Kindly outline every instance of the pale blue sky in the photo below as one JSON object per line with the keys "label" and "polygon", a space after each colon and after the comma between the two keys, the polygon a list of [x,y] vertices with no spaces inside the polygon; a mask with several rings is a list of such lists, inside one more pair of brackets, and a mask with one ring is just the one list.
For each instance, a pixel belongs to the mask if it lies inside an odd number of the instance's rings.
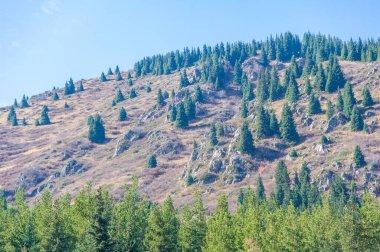
{"label": "pale blue sky", "polygon": [[212,45],[219,42],[248,41],[252,39],[265,39],[268,35],[289,31],[302,35],[304,31],[319,32],[338,36],[344,39],[361,37],[365,38],[372,37],[377,39],[380,35],[380,1],[372,0],[297,0],[260,0],[230,0],[192,0],[128,0],[124,1],[88,0],[15,0],[9,1],[1,0],[0,12],[0,106],[10,105],[16,97],[19,101],[23,93],[30,96],[50,89],[54,86],[61,86],[71,77],[75,80],[82,78],[97,77],[103,71],[118,64],[122,70],[132,68],[135,61],[143,57],[189,46],[201,46],[205,43]]}

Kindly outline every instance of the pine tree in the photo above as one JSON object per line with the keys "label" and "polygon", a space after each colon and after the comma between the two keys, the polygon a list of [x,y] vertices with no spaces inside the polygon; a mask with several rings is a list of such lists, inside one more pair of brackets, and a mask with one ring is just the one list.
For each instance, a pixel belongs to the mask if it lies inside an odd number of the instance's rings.
{"label": "pine tree", "polygon": [[83,82],[81,81],[78,88],[78,92],[83,92],[84,90]]}
{"label": "pine tree", "polygon": [[113,73],[110,67],[107,74],[108,75],[113,75]]}
{"label": "pine tree", "polygon": [[234,70],[234,82],[236,85],[240,85],[242,84],[241,80],[243,72],[241,66],[241,65],[238,60],[235,61]]}
{"label": "pine tree", "polygon": [[14,126],[18,126],[18,121],[16,113],[12,116],[11,121],[11,125]]}
{"label": "pine tree", "polygon": [[179,87],[180,89],[186,87],[190,85],[190,83],[187,76],[186,70],[184,70],[183,73],[180,73],[180,80]]}
{"label": "pine tree", "polygon": [[25,108],[29,107],[28,100],[25,95],[26,94],[24,94],[21,101],[21,108]]}
{"label": "pine tree", "polygon": [[171,91],[171,99],[174,100],[175,98],[175,94],[176,96],[174,89]]}
{"label": "pine tree", "polygon": [[104,73],[105,72],[102,72],[100,77],[100,81],[103,82],[107,81],[107,79]]}
{"label": "pine tree", "polygon": [[256,199],[259,203],[260,204],[264,203],[266,199],[265,194],[264,184],[263,184],[261,176],[259,175],[257,182],[256,191]]}
{"label": "pine tree", "polygon": [[55,101],[59,100],[59,97],[57,93],[55,92],[53,96],[53,100]]}
{"label": "pine tree", "polygon": [[184,103],[186,113],[188,120],[191,120],[196,118],[196,106],[193,100],[189,94],[188,92],[187,95],[185,97],[185,105]]}
{"label": "pine tree", "polygon": [[163,96],[165,100],[169,98],[169,94],[167,90],[165,90],[163,94]]}
{"label": "pine tree", "polygon": [[345,82],[345,80],[339,64],[338,60],[336,56],[330,56],[329,64],[328,69],[328,75],[325,88],[325,91],[332,93],[339,89],[340,88],[342,88]]}
{"label": "pine tree", "polygon": [[66,109],[70,108],[69,107],[68,103],[66,102],[65,101],[64,108]]}
{"label": "pine tree", "polygon": [[170,121],[172,122],[176,121],[177,112],[177,108],[175,104],[173,104],[171,109],[170,116]]}
{"label": "pine tree", "polygon": [[270,136],[270,120],[269,115],[265,109],[262,105],[259,105],[256,112],[256,118],[255,123],[256,133],[257,139],[263,138],[269,136]]}
{"label": "pine tree", "polygon": [[288,171],[284,161],[280,160],[277,166],[275,173],[275,192],[277,205],[286,207],[290,204],[291,196],[290,183],[290,179]]}
{"label": "pine tree", "polygon": [[248,121],[244,120],[242,125],[241,128],[239,144],[238,148],[241,153],[252,155],[254,151],[254,147],[252,133],[251,133],[249,128]]}
{"label": "pine tree", "polygon": [[308,96],[309,95],[312,93],[312,89],[309,78],[306,78],[305,81],[305,92]]}
{"label": "pine tree", "polygon": [[349,118],[351,114],[351,112],[353,108],[356,103],[356,100],[353,93],[351,84],[348,82],[347,81],[344,88],[343,101],[343,112],[345,116]]}
{"label": "pine tree", "polygon": [[352,110],[351,116],[350,127],[352,131],[362,131],[364,128],[364,121],[362,116],[357,106],[354,106]]}
{"label": "pine tree", "polygon": [[243,119],[247,117],[248,115],[248,111],[247,107],[246,102],[243,98],[242,100],[241,107],[241,115]]}
{"label": "pine tree", "polygon": [[119,71],[116,75],[116,79],[115,77],[116,81],[120,81],[123,80],[122,76],[120,72]]}
{"label": "pine tree", "polygon": [[317,90],[321,91],[325,91],[326,83],[326,78],[325,73],[321,62],[318,67],[318,69],[317,73],[315,77],[314,86]]}
{"label": "pine tree", "polygon": [[155,155],[151,155],[148,160],[148,168],[153,168],[157,167],[157,160]]}
{"label": "pine tree", "polygon": [[276,115],[274,111],[273,110],[270,114],[270,120],[269,125],[270,133],[272,136],[275,135],[279,135],[280,132],[278,122]]}
{"label": "pine tree", "polygon": [[218,144],[218,142],[217,137],[215,124],[211,124],[210,129],[210,135],[209,139],[211,147],[213,147]]}
{"label": "pine tree", "polygon": [[165,105],[165,101],[163,100],[165,100],[163,96],[161,88],[158,89],[157,100],[157,106],[160,107],[164,106]]}
{"label": "pine tree", "polygon": [[89,126],[88,135],[88,139],[92,142],[97,143],[101,143],[105,141],[105,130],[103,121],[99,114],[94,115],[96,116],[90,116],[88,119],[88,128]]}
{"label": "pine tree", "polygon": [[202,90],[198,84],[195,90],[195,94],[194,96],[195,102],[198,102],[203,103],[204,101]]}
{"label": "pine tree", "polygon": [[225,134],[224,124],[220,123],[222,124],[218,124],[216,127],[216,133],[217,137],[224,136]]}
{"label": "pine tree", "polygon": [[132,79],[128,79],[128,86],[133,86],[133,82]]}
{"label": "pine tree", "polygon": [[343,112],[344,105],[344,101],[340,91],[339,89],[338,91],[336,104],[336,108],[338,112]]}
{"label": "pine tree", "polygon": [[181,128],[187,128],[188,126],[188,119],[185,110],[184,104],[181,101],[178,106],[177,111],[176,121],[175,123],[176,127]]}
{"label": "pine tree", "polygon": [[152,91],[152,90],[150,85],[148,85],[146,90],[148,94],[149,93]]}
{"label": "pine tree", "polygon": [[17,99],[14,99],[14,102],[13,107],[17,108],[18,106],[18,104]]}
{"label": "pine tree", "polygon": [[310,196],[309,196],[311,191],[310,174],[310,170],[307,165],[306,162],[303,162],[301,169],[300,176],[300,187],[301,205],[301,209],[307,209],[309,206],[310,199],[309,201]]}
{"label": "pine tree", "polygon": [[40,125],[47,125],[51,124],[50,119],[48,115],[48,110],[44,107],[41,113]]}
{"label": "pine tree", "polygon": [[125,109],[123,108],[125,107],[121,107],[119,111],[119,121],[126,121],[127,119],[127,114]]}
{"label": "pine tree", "polygon": [[8,114],[7,119],[8,122],[12,122],[13,121],[13,117],[16,117],[16,113],[15,108],[14,106],[11,106]]}
{"label": "pine tree", "polygon": [[289,83],[287,87],[286,94],[286,98],[287,98],[289,102],[293,103],[298,101],[299,97],[299,92],[298,85],[293,74],[289,76],[291,77],[290,78]]}
{"label": "pine tree", "polygon": [[114,99],[115,103],[118,103],[125,100],[124,96],[119,88],[118,91]]}
{"label": "pine tree", "polygon": [[129,79],[127,80],[132,79],[131,73],[129,71],[127,74],[127,79]]}
{"label": "pine tree", "polygon": [[114,73],[116,74],[120,73],[120,71],[118,65],[115,67],[115,69]]}
{"label": "pine tree", "polygon": [[365,107],[372,106],[374,103],[370,92],[368,88],[369,87],[364,87],[362,91],[362,105]]}
{"label": "pine tree", "polygon": [[312,93],[309,98],[308,109],[308,114],[310,115],[317,114],[321,113],[321,106],[318,98],[314,96],[314,93]]}
{"label": "pine tree", "polygon": [[299,78],[301,76],[301,72],[297,63],[296,63],[294,55],[293,55],[290,62],[290,67],[292,71],[294,76],[297,78]]}
{"label": "pine tree", "polygon": [[333,105],[331,101],[329,101],[327,102],[327,106],[326,115],[328,121],[331,117],[332,117],[334,113],[334,109]]}
{"label": "pine tree", "polygon": [[353,157],[353,162],[355,165],[355,166],[359,168],[365,166],[366,164],[364,156],[362,153],[362,152],[359,146],[357,145],[355,148],[354,154]]}
{"label": "pine tree", "polygon": [[268,65],[268,55],[265,49],[263,48],[261,51],[261,58],[262,64],[264,67]]}
{"label": "pine tree", "polygon": [[130,92],[129,98],[133,99],[133,98],[137,97],[137,94],[134,88],[132,88]]}
{"label": "pine tree", "polygon": [[269,96],[269,100],[273,102],[280,98],[281,94],[281,87],[279,83],[278,73],[277,72],[276,68],[273,67],[271,71],[270,77]]}
{"label": "pine tree", "polygon": [[286,143],[295,144],[299,141],[299,136],[297,132],[295,123],[293,117],[292,113],[287,103],[283,106],[280,124],[280,129],[282,138]]}

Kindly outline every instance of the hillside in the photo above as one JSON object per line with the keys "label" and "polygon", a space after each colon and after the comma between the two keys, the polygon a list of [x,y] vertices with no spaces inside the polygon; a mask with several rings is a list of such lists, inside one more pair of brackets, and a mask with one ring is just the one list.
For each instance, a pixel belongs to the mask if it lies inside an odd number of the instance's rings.
{"label": "hillside", "polygon": [[[124,185],[130,182],[134,175],[138,178],[140,192],[155,201],[161,202],[170,194],[178,205],[191,201],[196,190],[204,191],[204,201],[213,209],[217,195],[223,191],[233,195],[232,200],[236,200],[240,188],[255,187],[258,177],[262,177],[267,195],[274,190],[274,171],[279,160],[284,159],[292,177],[301,167],[302,163],[306,161],[320,190],[326,190],[333,176],[340,176],[348,183],[354,180],[361,192],[366,187],[377,196],[380,192],[379,166],[380,134],[378,123],[380,118],[380,63],[339,60],[340,65],[346,79],[350,82],[367,126],[367,131],[351,132],[349,120],[327,132],[327,125],[331,125],[325,114],[327,101],[336,102],[337,93],[317,92],[323,112],[316,115],[307,115],[308,96],[305,92],[305,78],[297,78],[300,94],[299,101],[291,106],[301,141],[291,147],[277,137],[255,138],[255,150],[252,156],[241,154],[236,147],[242,122],[241,113],[241,86],[234,84],[233,79],[234,66],[227,61],[223,65],[226,75],[225,89],[217,91],[208,81],[199,81],[202,70],[201,63],[164,75],[148,75],[136,77],[135,70],[122,71],[123,80],[117,82],[114,75],[107,75],[108,81],[103,82],[96,78],[76,81],[75,85],[83,84],[84,91],[65,96],[63,88],[57,90],[59,101],[53,101],[54,90],[30,97],[28,108],[16,108],[18,120],[25,118],[29,125],[13,127],[6,121],[10,107],[0,109],[0,189],[7,196],[13,196],[16,189],[23,188],[30,199],[38,198],[44,190],[50,190],[56,196],[68,193],[75,195],[87,182],[107,188],[118,198],[122,195]],[[169,119],[171,105],[183,100],[187,88],[193,95],[196,85],[202,87],[205,103],[197,103],[197,116],[186,129],[177,128]],[[106,141],[101,144],[91,143],[87,138],[87,117],[99,113],[104,121],[106,130]],[[260,56],[248,56],[241,65],[256,93],[258,84],[257,77],[264,67]],[[218,137],[218,144],[214,147],[209,146],[210,123],[223,126],[225,134]],[[357,169],[351,164],[355,145],[360,146],[367,162],[364,168]],[[369,89],[376,104],[368,108],[361,106],[361,91],[366,85]],[[175,90],[175,98],[168,98],[164,107],[156,107],[156,99],[159,88],[170,93]],[[39,118],[43,106],[48,106],[51,125],[34,126],[35,119]],[[269,65],[277,68],[281,84],[290,63],[271,60]],[[254,136],[256,117],[254,111],[257,99],[248,102],[249,115],[247,119]],[[279,121],[285,98],[264,105],[268,110],[273,109]],[[190,80],[195,79],[197,83],[179,90],[180,74],[185,69]],[[158,168],[147,168],[147,158],[153,154],[157,154]],[[119,88],[127,99],[112,106],[112,102]],[[123,122],[118,121],[119,110],[122,106],[127,110],[128,119]],[[324,133],[331,143],[321,146],[320,140]],[[129,98],[128,94],[133,87],[137,91],[137,97]],[[132,75],[133,86],[128,85],[128,72]],[[290,157],[289,153],[295,149],[298,157]],[[301,56],[296,62],[302,67],[304,61]],[[187,183],[190,174],[194,181],[191,185]],[[63,108],[66,101],[70,108]],[[152,92],[145,91],[150,85]],[[194,140],[198,147],[193,149]],[[313,84],[314,77],[309,77]]]}

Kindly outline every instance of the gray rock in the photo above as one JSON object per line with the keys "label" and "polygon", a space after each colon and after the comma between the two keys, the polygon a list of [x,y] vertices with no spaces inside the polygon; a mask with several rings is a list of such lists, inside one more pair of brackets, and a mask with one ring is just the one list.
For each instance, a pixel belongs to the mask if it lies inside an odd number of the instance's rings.
{"label": "gray rock", "polygon": [[47,173],[38,168],[33,168],[25,171],[21,173],[16,183],[16,189],[23,189],[26,191],[36,186],[43,181],[48,177]]}
{"label": "gray rock", "polygon": [[141,131],[137,130],[129,130],[128,133],[123,136],[117,140],[117,142],[114,153],[113,158],[118,156],[129,149],[132,143],[133,142],[144,137],[144,135]]}
{"label": "gray rock", "polygon": [[74,175],[72,174],[80,173],[82,169],[83,165],[79,163],[75,160],[71,160],[61,169],[60,173],[60,177],[64,177]]}
{"label": "gray rock", "polygon": [[330,118],[326,127],[324,131],[326,132],[324,133],[329,133],[333,131],[333,130],[339,126],[346,124],[348,121],[347,119],[342,112],[340,112],[335,115],[334,115]]}
{"label": "gray rock", "polygon": [[326,153],[327,151],[327,150],[324,146],[323,144],[319,143],[318,144],[314,144],[313,146],[313,150],[319,153]]}
{"label": "gray rock", "polygon": [[367,111],[364,113],[364,117],[367,118],[369,118],[374,116],[377,115],[373,112],[371,111]]}

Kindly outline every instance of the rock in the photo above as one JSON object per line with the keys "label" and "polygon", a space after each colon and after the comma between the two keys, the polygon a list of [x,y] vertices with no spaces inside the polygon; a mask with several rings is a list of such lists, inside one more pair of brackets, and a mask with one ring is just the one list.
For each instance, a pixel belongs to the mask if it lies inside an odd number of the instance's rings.
{"label": "rock", "polygon": [[254,163],[251,157],[238,155],[239,154],[235,154],[230,157],[227,167],[226,165],[225,174],[227,175],[225,181],[228,184],[237,183],[242,181],[247,175],[249,171],[256,171],[258,168],[258,164]]}
{"label": "rock", "polygon": [[371,183],[372,176],[373,178],[373,173],[371,172],[365,172],[364,175],[364,180],[365,182],[363,183],[368,184],[370,181]]}
{"label": "rock", "polygon": [[201,176],[200,178],[200,182],[203,184],[210,184],[215,182],[217,178],[218,177],[214,174],[206,172],[206,173]]}
{"label": "rock", "polygon": [[324,145],[320,143],[316,144],[313,145],[313,150],[319,153],[326,153],[327,151],[327,149],[325,149]]}
{"label": "rock", "polygon": [[211,172],[215,173],[219,173],[222,169],[223,164],[222,160],[218,159],[214,159],[210,162],[209,169],[207,169]]}
{"label": "rock", "polygon": [[364,114],[364,118],[368,118],[372,117],[376,115],[374,112],[370,111],[366,111]]}
{"label": "rock", "polygon": [[133,142],[144,137],[144,134],[138,130],[129,130],[128,133],[123,136],[117,140],[117,142],[114,153],[113,158],[117,157],[118,156],[129,149],[132,143]]}
{"label": "rock", "polygon": [[81,173],[83,171],[82,169],[83,165],[79,163],[75,160],[72,160],[66,164],[61,170],[60,173],[60,177],[63,177],[70,176],[77,173]]}
{"label": "rock", "polygon": [[16,190],[20,189],[24,189],[26,191],[36,186],[47,178],[48,174],[40,169],[38,168],[32,168],[21,173],[16,183]]}
{"label": "rock", "polygon": [[328,190],[329,186],[331,182],[335,177],[335,173],[329,170],[328,171],[324,170],[322,170],[319,175],[318,177],[319,177],[318,189],[321,191],[325,191]]}
{"label": "rock", "polygon": [[352,175],[346,172],[342,172],[341,175],[341,179],[342,177],[343,181],[348,182],[352,180],[354,178],[351,176]]}
{"label": "rock", "polygon": [[196,105],[196,115],[198,116],[202,116],[207,114],[207,111],[202,104],[202,103],[197,102]]}
{"label": "rock", "polygon": [[183,150],[183,146],[178,140],[175,136],[159,130],[155,131],[152,131],[147,134],[147,141],[149,146],[150,152],[155,154],[158,155],[166,155],[170,153],[177,154],[178,154]]}
{"label": "rock", "polygon": [[335,115],[334,115],[330,118],[326,127],[324,131],[327,133],[331,132],[336,128],[341,125],[342,125],[346,124],[348,120],[347,119],[343,114],[344,113],[340,112]]}
{"label": "rock", "polygon": [[224,122],[230,120],[235,114],[236,113],[232,110],[226,109],[228,110],[224,110],[220,112],[219,113],[217,116],[217,121],[222,122]]}
{"label": "rock", "polygon": [[314,121],[313,118],[309,117],[305,114],[304,114],[301,119],[301,123],[302,127],[306,127],[310,126],[313,122]]}

